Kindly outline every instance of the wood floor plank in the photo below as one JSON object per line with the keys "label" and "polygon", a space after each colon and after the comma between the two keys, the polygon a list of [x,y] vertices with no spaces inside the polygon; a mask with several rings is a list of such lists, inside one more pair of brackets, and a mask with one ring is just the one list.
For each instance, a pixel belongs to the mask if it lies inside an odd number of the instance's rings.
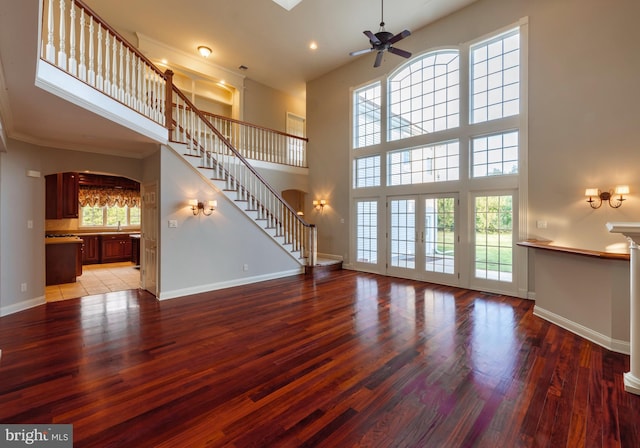
{"label": "wood floor plank", "polygon": [[629,356],[613,353],[533,315],[533,301],[408,280],[343,270],[325,273],[322,277],[296,276],[159,302],[143,291],[129,291],[55,302],[0,318],[0,423],[68,423],[74,426],[75,447],[358,447],[622,447],[640,447],[640,397],[624,392],[623,373],[629,369]]}

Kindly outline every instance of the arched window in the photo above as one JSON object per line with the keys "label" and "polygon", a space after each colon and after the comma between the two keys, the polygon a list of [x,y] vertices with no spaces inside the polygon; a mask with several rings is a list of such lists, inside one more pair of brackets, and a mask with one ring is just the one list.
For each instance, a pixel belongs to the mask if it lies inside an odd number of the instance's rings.
{"label": "arched window", "polygon": [[388,86],[389,97],[388,140],[392,141],[458,127],[460,120],[460,105],[459,52],[455,50],[441,50],[425,54],[422,58],[412,60],[389,77]]}

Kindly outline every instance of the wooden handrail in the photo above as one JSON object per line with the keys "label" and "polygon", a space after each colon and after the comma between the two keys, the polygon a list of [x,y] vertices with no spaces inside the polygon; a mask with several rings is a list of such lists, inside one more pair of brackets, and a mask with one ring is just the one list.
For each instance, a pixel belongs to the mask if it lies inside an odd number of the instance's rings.
{"label": "wooden handrail", "polygon": [[245,126],[277,134],[287,137],[298,139],[307,142],[310,140],[308,138],[294,135],[290,134],[270,128],[231,118],[224,116],[202,111],[203,115],[205,116],[223,120]]}
{"label": "wooden handrail", "polygon": [[311,225],[302,219],[297,213],[281,196],[240,153],[229,141],[226,137],[219,132],[206,118],[202,111],[201,111],[187,98],[185,94],[176,87],[172,86],[174,92],[190,109],[194,113],[203,121],[206,125],[225,145],[234,155],[274,196],[282,205],[290,211],[295,218],[297,220],[306,227],[311,227]]}

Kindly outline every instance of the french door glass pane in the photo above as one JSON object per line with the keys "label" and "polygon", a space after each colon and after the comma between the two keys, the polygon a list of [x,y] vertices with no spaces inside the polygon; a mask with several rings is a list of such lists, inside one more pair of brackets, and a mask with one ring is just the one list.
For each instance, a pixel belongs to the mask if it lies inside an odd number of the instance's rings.
{"label": "french door glass pane", "polygon": [[427,198],[425,202],[424,252],[425,254],[425,271],[450,274],[454,274],[455,218],[455,198]]}
{"label": "french door glass pane", "polygon": [[391,266],[414,269],[415,265],[415,199],[397,199],[390,202],[391,210],[391,256],[390,258]]}
{"label": "french door glass pane", "polygon": [[511,194],[503,196],[480,196],[475,198],[475,274],[476,278],[508,282],[512,282],[513,252],[513,207]]}

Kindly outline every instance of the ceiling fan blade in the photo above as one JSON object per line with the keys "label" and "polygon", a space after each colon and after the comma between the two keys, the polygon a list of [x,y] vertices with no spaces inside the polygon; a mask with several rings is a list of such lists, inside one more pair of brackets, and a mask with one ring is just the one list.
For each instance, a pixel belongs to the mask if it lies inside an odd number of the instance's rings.
{"label": "ceiling fan blade", "polygon": [[374,67],[378,67],[381,65],[383,57],[383,51],[378,51],[377,55],[375,60]]}
{"label": "ceiling fan blade", "polygon": [[381,43],[377,36],[370,31],[369,32],[368,30],[363,32],[369,39],[372,44],[376,45],[380,45]]}
{"label": "ceiling fan blade", "polygon": [[408,30],[405,30],[400,33],[397,34],[390,39],[389,39],[388,43],[391,44],[392,44],[401,40],[409,36],[412,33]]}
{"label": "ceiling fan blade", "polygon": [[397,55],[405,58],[409,58],[411,57],[411,53],[397,48],[391,47],[387,49],[389,50],[388,51]]}
{"label": "ceiling fan blade", "polygon": [[369,53],[375,49],[371,48],[368,48],[366,49],[360,50],[358,51],[354,51],[350,53],[349,52],[350,56],[358,56],[364,54]]}

